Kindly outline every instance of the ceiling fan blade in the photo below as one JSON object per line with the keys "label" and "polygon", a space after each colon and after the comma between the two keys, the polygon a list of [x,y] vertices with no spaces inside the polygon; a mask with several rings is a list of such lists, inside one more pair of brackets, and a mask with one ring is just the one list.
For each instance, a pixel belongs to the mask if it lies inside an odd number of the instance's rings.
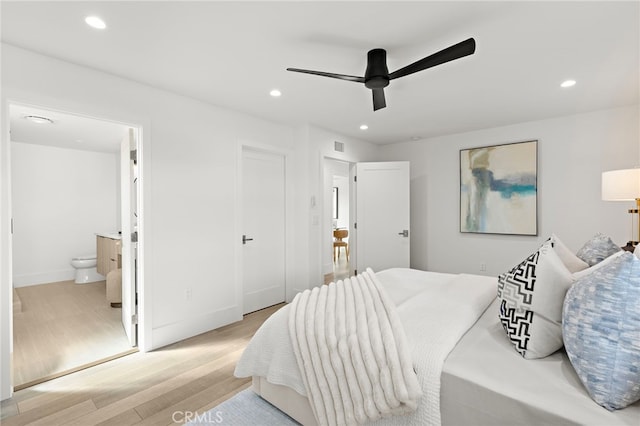
{"label": "ceiling fan blade", "polygon": [[417,72],[457,59],[473,54],[476,46],[475,41],[472,37],[466,40],[451,46],[429,56],[415,62],[388,75],[390,80],[398,78]]}
{"label": "ceiling fan blade", "polygon": [[381,109],[386,107],[386,104],[384,90],[383,88],[378,88],[376,89],[372,89],[373,97],[373,103],[374,111]]}
{"label": "ceiling fan blade", "polygon": [[316,75],[339,79],[342,80],[364,83],[364,77],[352,76],[325,72],[308,70],[303,69],[291,68],[287,68],[287,72],[288,71],[311,74]]}

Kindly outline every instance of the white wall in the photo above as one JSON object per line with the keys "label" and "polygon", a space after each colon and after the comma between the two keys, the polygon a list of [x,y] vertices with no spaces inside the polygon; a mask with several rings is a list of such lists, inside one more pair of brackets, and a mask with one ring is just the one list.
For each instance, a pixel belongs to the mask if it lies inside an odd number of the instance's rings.
{"label": "white wall", "polygon": [[[623,245],[629,240],[631,231],[629,214],[625,212],[633,203],[601,201],[601,173],[606,170],[636,167],[640,162],[639,107],[634,106],[531,122],[414,142],[381,147],[381,155],[387,160],[411,160],[411,266],[420,269],[447,272],[462,272],[491,275],[496,275],[514,266],[554,232],[575,252],[596,232],[606,233]],[[459,232],[459,150],[473,147],[538,139],[538,237],[499,235],[463,234]],[[486,272],[480,272],[480,263],[486,263]]]}
{"label": "white wall", "polygon": [[[288,127],[213,106],[94,70],[78,66],[3,44],[2,49],[2,143],[0,147],[0,164],[2,172],[0,207],[0,253],[1,341],[0,400],[10,396],[11,316],[11,281],[9,157],[8,104],[14,102],[81,114],[142,127],[141,168],[143,224],[140,229],[140,264],[145,272],[139,295],[141,321],[145,326],[140,332],[141,350],[150,350],[220,326],[242,318],[240,275],[238,271],[241,228],[237,209],[239,146],[245,143],[289,151],[291,164],[296,164],[297,151],[305,152],[306,148],[294,146],[294,135],[305,135]],[[288,277],[309,276],[304,264],[288,262]],[[293,238],[295,222],[289,221],[287,227],[296,256],[309,258],[303,243],[301,254],[296,250],[299,239]],[[296,173],[308,173],[306,169],[298,169],[286,177],[290,191],[297,191]],[[295,211],[295,194],[288,194],[291,211]],[[193,296],[188,301],[184,290],[188,284]]]}
{"label": "white wall", "polygon": [[338,217],[335,221],[336,228],[349,229],[349,213],[350,209],[349,202],[349,182],[348,169],[346,176],[341,176],[333,175],[333,185],[331,186],[338,188]]}
{"label": "white wall", "polygon": [[13,283],[15,287],[74,279],[75,269],[69,264],[72,257],[96,253],[96,232],[111,232],[117,230],[116,199],[118,179],[116,175],[116,155],[112,154],[58,148],[47,146],[13,142],[11,146],[12,166],[12,205],[14,230],[13,239]]}

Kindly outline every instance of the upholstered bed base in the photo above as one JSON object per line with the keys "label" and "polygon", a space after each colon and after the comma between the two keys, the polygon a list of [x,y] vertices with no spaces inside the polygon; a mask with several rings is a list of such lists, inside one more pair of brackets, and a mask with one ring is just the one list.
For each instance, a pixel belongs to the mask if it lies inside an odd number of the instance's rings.
{"label": "upholstered bed base", "polygon": [[290,388],[284,386],[271,384],[264,377],[252,376],[252,389],[260,396],[304,426],[318,426],[314,416],[309,402],[307,398],[299,394]]}

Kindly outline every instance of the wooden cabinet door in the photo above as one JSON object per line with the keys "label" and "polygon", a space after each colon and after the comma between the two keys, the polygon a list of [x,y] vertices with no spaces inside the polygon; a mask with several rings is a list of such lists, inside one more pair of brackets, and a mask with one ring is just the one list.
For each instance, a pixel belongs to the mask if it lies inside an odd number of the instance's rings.
{"label": "wooden cabinet door", "polygon": [[97,236],[96,242],[97,248],[97,253],[96,260],[97,262],[96,269],[99,274],[106,276],[107,273],[106,268],[106,258],[104,237]]}
{"label": "wooden cabinet door", "polygon": [[107,273],[118,268],[117,257],[118,259],[117,250],[117,246],[118,240],[113,239],[106,239],[108,242],[108,265],[107,269],[108,269]]}
{"label": "wooden cabinet door", "polygon": [[119,253],[119,248],[121,244],[121,240],[98,236],[97,237],[97,263],[96,268],[97,272],[105,276],[111,271],[120,268]]}

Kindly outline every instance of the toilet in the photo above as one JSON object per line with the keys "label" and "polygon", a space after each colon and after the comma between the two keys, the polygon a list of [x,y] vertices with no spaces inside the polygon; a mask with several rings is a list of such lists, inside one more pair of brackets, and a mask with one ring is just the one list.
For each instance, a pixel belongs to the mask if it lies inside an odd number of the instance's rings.
{"label": "toilet", "polygon": [[105,280],[105,278],[101,274],[97,273],[96,268],[97,263],[96,254],[88,255],[74,257],[70,263],[76,269],[75,278],[75,284],[82,284]]}

